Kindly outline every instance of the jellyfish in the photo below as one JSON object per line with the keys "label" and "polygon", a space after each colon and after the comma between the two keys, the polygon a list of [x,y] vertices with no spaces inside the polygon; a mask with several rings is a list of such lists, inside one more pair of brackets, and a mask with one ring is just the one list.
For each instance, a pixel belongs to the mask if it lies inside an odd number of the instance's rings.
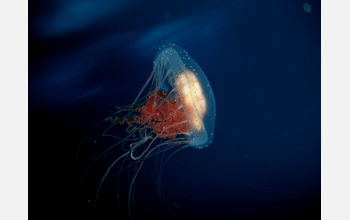
{"label": "jellyfish", "polygon": [[[118,209],[122,212],[119,206],[127,206],[129,218],[132,214],[132,208],[135,195],[134,190],[136,180],[146,161],[152,158],[157,157],[155,177],[160,199],[162,203],[168,202],[162,197],[161,173],[167,162],[174,154],[185,148],[202,149],[207,147],[212,143],[214,136],[216,109],[214,94],[207,78],[200,66],[190,57],[186,51],[174,44],[169,44],[160,48],[153,63],[153,70],[136,97],[133,103],[127,106],[118,106],[116,112],[106,118],[98,124],[85,136],[80,144],[74,166],[74,177],[77,181],[76,186],[76,195],[84,197],[83,201],[93,202],[94,215],[98,206],[99,194],[106,180],[113,177],[117,177],[116,189]],[[88,156],[84,155],[81,149],[90,135],[102,124],[106,126],[100,138],[87,145]],[[112,145],[106,146],[97,145],[103,137],[115,140]],[[113,155],[114,159],[104,168],[97,168],[99,164],[104,164],[108,155]],[[90,184],[87,176],[95,181],[95,190],[89,190]],[[95,169],[103,170],[99,178],[94,175]],[[123,177],[128,182],[120,194]],[[94,192],[84,196],[84,190]],[[118,149],[119,155],[111,153]],[[127,192],[123,200],[120,195]],[[127,173],[126,177],[123,173]]]}

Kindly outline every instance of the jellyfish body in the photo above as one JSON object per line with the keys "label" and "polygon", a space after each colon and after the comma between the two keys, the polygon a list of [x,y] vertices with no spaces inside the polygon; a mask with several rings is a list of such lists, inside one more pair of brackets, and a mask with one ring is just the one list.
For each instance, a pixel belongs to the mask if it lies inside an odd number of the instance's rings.
{"label": "jellyfish body", "polygon": [[190,57],[186,51],[174,44],[170,44],[160,49],[155,59],[153,72],[144,87],[140,92],[132,106],[136,104],[144,89],[152,79],[155,84],[154,89],[147,95],[146,102],[142,104],[138,104],[139,107],[132,110],[141,113],[131,118],[121,118],[117,116],[111,121],[122,123],[126,122],[135,128],[142,129],[151,129],[157,138],[170,139],[174,138],[180,134],[185,136],[188,144],[194,148],[200,149],[204,147],[208,147],[213,140],[214,134],[216,107],[214,95],[207,77],[197,63]]}

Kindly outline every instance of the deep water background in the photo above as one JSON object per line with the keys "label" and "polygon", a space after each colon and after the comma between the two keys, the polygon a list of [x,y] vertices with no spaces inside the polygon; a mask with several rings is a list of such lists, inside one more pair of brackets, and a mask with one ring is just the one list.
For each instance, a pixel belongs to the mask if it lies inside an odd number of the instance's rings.
{"label": "deep water background", "polygon": [[[321,10],[320,1],[307,1],[313,8],[309,14],[302,9],[303,1],[242,1],[101,1],[29,1],[29,199],[30,215],[62,218],[74,217],[78,219],[91,218],[92,205],[77,199],[73,184],[73,168],[79,142],[93,126],[113,112],[114,106],[131,104],[152,70],[153,61],[159,47],[170,42],[181,46],[199,64],[209,79],[215,95],[217,112],[214,142],[204,150],[185,149],[177,153],[164,169],[162,179],[169,206],[170,213],[159,204],[159,198],[151,183],[140,180],[136,185],[133,217],[140,219],[147,217],[185,219],[293,219],[302,218],[320,219],[321,211]],[[108,206],[109,199],[101,197],[96,218],[118,218],[118,209],[114,206]],[[115,185],[112,178],[101,188],[108,193]],[[108,156],[117,158],[120,154]],[[123,209],[127,205],[124,200]]]}

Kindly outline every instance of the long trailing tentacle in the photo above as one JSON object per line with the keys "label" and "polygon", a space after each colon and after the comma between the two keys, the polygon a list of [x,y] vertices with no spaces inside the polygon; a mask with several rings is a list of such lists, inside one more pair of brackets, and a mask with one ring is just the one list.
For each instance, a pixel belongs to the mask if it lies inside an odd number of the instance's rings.
{"label": "long trailing tentacle", "polygon": [[101,186],[105,179],[108,174],[109,174],[110,170],[114,165],[116,163],[122,158],[127,156],[130,152],[131,151],[129,151],[125,153],[113,162],[108,168],[101,180],[96,193],[94,204],[94,215],[96,210],[96,205],[98,196]]}

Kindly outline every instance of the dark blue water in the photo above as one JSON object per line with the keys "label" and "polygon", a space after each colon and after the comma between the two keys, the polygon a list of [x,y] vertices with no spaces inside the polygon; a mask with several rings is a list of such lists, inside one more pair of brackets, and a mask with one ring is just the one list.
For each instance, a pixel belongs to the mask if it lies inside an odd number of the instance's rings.
{"label": "dark blue water", "polygon": [[[115,111],[114,107],[131,104],[152,71],[153,61],[159,47],[170,42],[181,46],[200,65],[210,82],[215,95],[217,116],[213,143],[207,148],[200,150],[188,148],[181,150],[170,159],[162,171],[161,181],[163,188],[162,194],[157,191],[157,170],[154,157],[150,159],[137,179],[132,195],[131,214],[132,219],[144,219],[148,217],[163,219],[288,219],[307,218],[320,219],[321,201],[321,124],[320,95],[321,67],[320,1],[309,1],[313,11],[307,13],[302,9],[303,1],[215,1],[29,1],[29,79],[30,215],[37,216],[84,219],[93,217],[96,188],[108,166],[123,153],[117,148],[98,160],[77,192],[77,182],[88,165],[79,162],[80,168],[73,179],[73,168],[79,143],[92,127]],[[109,178],[103,184],[97,201],[95,219],[123,219],[128,214],[128,185],[134,170],[130,169],[120,180],[119,192],[124,197],[119,200],[119,210],[116,201],[116,175]],[[96,129],[82,148],[92,150],[79,154],[79,161],[92,161],[107,147],[113,145],[113,140],[100,138],[104,128]],[[99,145],[92,145],[97,138]],[[119,163],[113,172],[121,167]]]}

